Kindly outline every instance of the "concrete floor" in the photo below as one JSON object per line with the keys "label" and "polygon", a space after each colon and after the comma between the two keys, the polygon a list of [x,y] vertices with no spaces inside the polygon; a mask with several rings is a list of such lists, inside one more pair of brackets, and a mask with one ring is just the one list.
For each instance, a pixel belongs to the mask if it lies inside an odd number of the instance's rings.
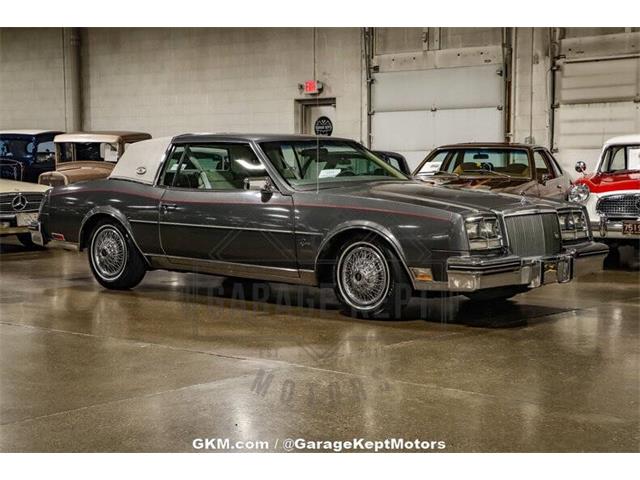
{"label": "concrete floor", "polygon": [[221,278],[152,271],[138,288],[129,292],[110,292],[99,287],[90,274],[85,255],[60,250],[28,251],[3,239],[0,254],[0,451],[192,451],[192,439],[266,440],[279,452],[286,437],[320,440],[400,438],[445,441],[448,451],[640,451],[640,287],[638,272],[609,270],[567,285],[546,286],[501,306],[480,310],[464,300],[415,299],[404,321],[360,321],[342,315],[331,292],[276,285],[255,292],[258,300],[242,300],[244,291],[222,286]]}

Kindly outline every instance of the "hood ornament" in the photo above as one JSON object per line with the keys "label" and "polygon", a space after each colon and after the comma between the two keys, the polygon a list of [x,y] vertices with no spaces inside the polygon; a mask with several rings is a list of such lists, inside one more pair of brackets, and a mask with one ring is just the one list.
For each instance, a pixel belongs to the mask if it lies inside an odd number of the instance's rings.
{"label": "hood ornament", "polygon": [[528,197],[527,199],[526,194],[524,190],[521,193],[521,195],[520,204],[523,205],[523,206],[528,204],[529,202]]}

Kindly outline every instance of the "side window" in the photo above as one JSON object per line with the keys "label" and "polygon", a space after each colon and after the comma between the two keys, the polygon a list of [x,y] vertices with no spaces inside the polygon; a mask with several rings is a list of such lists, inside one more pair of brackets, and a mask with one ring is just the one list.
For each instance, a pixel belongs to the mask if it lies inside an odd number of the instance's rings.
{"label": "side window", "polygon": [[564,174],[562,169],[556,159],[552,155],[548,155],[548,156],[551,161],[552,166],[556,175],[556,176],[560,177]]}
{"label": "side window", "polygon": [[390,165],[398,170],[401,170],[401,167],[399,162],[396,158],[389,156],[388,158],[388,162]]}
{"label": "side window", "polygon": [[266,170],[247,144],[192,144],[187,147],[175,173],[174,187],[207,190],[244,190],[245,178],[263,177],[267,175]]}
{"label": "side window", "polygon": [[625,147],[615,147],[610,149],[609,158],[609,166],[608,171],[622,170],[626,169],[625,168]]}
{"label": "side window", "polygon": [[533,155],[534,159],[534,163],[536,171],[536,177],[538,180],[542,180],[544,174],[549,178],[554,178],[556,176],[551,168],[550,168],[548,160],[540,150],[536,150]]}
{"label": "side window", "polygon": [[178,163],[179,163],[183,155],[185,150],[184,146],[176,146],[173,150],[166,162],[162,177],[159,182],[160,185],[168,186],[172,186],[173,184],[178,167]]}

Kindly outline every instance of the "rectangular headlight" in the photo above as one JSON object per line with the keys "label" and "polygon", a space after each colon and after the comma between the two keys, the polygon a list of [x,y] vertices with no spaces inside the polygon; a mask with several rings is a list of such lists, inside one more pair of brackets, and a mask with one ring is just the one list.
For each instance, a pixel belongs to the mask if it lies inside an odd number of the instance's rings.
{"label": "rectangular headlight", "polygon": [[484,250],[502,247],[502,236],[498,219],[494,217],[478,217],[465,220],[465,226],[470,250]]}
{"label": "rectangular headlight", "polygon": [[589,234],[588,225],[586,217],[582,210],[571,210],[569,211],[562,211],[558,213],[562,237],[563,240],[572,240],[588,238]]}

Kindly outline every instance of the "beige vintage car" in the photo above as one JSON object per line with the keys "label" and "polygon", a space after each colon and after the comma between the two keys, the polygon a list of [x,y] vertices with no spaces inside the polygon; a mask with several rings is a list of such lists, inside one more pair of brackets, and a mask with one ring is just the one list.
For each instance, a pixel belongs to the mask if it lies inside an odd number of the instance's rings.
{"label": "beige vintage car", "polygon": [[41,174],[38,179],[39,184],[51,186],[66,185],[80,181],[104,178],[108,177],[116,163],[129,144],[149,139],[152,135],[142,132],[118,131],[104,131],[100,132],[81,132],[61,134],[56,136],[54,140],[56,149],[56,170]]}
{"label": "beige vintage car", "polygon": [[39,207],[46,192],[51,187],[43,185],[6,179],[0,179],[0,236],[16,235],[20,242],[26,246],[34,246],[28,226],[37,220]]}

